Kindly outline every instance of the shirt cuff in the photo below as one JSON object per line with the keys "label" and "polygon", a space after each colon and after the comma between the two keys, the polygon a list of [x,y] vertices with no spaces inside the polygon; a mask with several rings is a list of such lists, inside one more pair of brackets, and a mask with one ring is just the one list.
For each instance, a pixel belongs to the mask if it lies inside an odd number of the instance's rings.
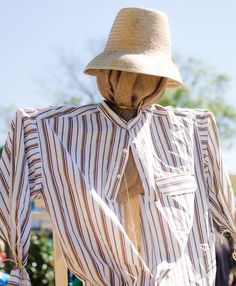
{"label": "shirt cuff", "polygon": [[31,286],[31,283],[28,272],[26,270],[24,266],[22,269],[15,267],[11,270],[9,280],[7,286]]}

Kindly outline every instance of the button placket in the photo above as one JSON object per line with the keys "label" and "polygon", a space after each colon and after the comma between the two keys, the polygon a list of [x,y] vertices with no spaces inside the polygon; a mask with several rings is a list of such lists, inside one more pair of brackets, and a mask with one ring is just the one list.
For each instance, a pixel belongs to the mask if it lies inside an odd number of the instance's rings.
{"label": "button placket", "polygon": [[[125,149],[124,147],[122,151],[125,157],[128,157],[129,150],[126,146]],[[119,181],[122,177],[122,175],[121,174],[117,174],[117,176],[116,176]],[[126,166],[126,161],[125,164]]]}
{"label": "button placket", "polygon": [[[123,172],[124,174],[125,167],[128,159],[129,151],[130,141],[127,137],[126,139],[127,139],[122,149],[121,150],[122,153],[120,157],[120,160],[124,162],[121,163],[119,160],[119,162],[115,162],[115,169],[117,169],[117,171],[116,175],[114,174],[116,177],[115,176],[115,181],[113,186],[115,186],[115,190],[114,188],[113,191],[106,194],[105,196],[107,201],[115,203],[116,201],[116,197],[118,193],[122,177]],[[119,165],[119,166],[116,165],[120,164]]]}

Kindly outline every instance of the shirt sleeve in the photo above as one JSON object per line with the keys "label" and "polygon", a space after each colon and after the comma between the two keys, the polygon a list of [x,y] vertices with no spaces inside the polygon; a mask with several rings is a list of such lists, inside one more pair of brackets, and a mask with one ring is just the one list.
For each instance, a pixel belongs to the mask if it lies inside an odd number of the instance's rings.
{"label": "shirt sleeve", "polygon": [[[0,161],[0,235],[7,243],[11,250],[12,258],[15,262],[15,265],[10,274],[8,285],[19,285],[30,286],[31,284],[29,276],[25,268],[27,263],[30,240],[31,216],[31,198],[40,198],[39,186],[38,182],[34,182],[33,177],[37,178],[37,162],[35,163],[33,154],[36,154],[35,149],[26,144],[31,142],[33,137],[32,126],[29,122],[27,122],[29,116],[23,109],[18,108],[14,119],[12,120],[6,141],[4,145],[2,155]],[[32,130],[28,131],[30,127]]]}
{"label": "shirt sleeve", "polygon": [[222,235],[227,234],[231,240],[234,251],[234,256],[236,253],[236,225],[235,202],[233,188],[221,154],[221,145],[218,128],[217,126],[215,117],[211,111],[207,111],[209,112],[208,122],[209,124],[207,144],[208,153],[207,168],[207,186],[209,197],[210,209],[213,219],[219,227],[220,231]]}

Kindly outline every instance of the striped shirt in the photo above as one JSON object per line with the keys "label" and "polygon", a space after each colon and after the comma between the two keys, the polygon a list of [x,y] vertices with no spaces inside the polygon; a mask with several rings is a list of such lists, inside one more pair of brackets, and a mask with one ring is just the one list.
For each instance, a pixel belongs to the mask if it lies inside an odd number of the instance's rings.
{"label": "striped shirt", "polygon": [[[232,186],[222,159],[218,130],[213,112],[206,109],[195,109],[166,106],[155,104],[141,109],[137,116],[127,122],[118,116],[105,101],[95,104],[89,104],[81,107],[53,106],[41,108],[18,108],[10,127],[0,163],[0,236],[7,241],[19,265],[11,270],[10,285],[20,285],[20,265],[26,266],[29,247],[31,223],[31,199],[42,198],[57,233],[68,268],[88,286],[109,286],[134,285],[138,286],[203,285],[214,285],[216,271],[213,220],[236,241],[235,205]],[[116,199],[130,151],[132,153],[144,190],[143,194],[138,194],[141,220],[141,252],[139,253],[124,229],[123,210]],[[23,266],[24,285],[31,285],[29,276]]]}

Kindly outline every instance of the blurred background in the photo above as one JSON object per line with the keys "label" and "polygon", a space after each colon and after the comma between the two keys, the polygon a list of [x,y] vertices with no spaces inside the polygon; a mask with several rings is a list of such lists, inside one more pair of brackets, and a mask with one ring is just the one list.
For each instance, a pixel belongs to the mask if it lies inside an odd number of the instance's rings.
{"label": "blurred background", "polygon": [[[103,50],[112,24],[116,15],[121,8],[131,6],[151,8],[164,11],[168,15],[171,32],[172,42],[173,59],[179,68],[185,85],[182,89],[167,90],[159,104],[193,108],[206,108],[211,110],[216,116],[221,142],[221,147],[224,161],[235,190],[236,176],[236,63],[235,55],[236,45],[235,29],[236,25],[236,3],[230,0],[220,1],[171,1],[167,0],[111,1],[86,1],[66,0],[34,1],[26,0],[16,1],[10,0],[6,1],[0,0],[0,146],[4,145],[10,123],[18,107],[61,105],[81,105],[102,100],[96,86],[96,78],[82,73],[87,63],[96,55]],[[32,285],[54,285],[52,229],[49,222],[37,213],[33,223],[32,245],[29,260],[29,267],[34,280]],[[41,262],[35,261],[34,252],[38,253],[42,251]],[[8,270],[5,265],[0,264],[3,272]],[[41,208],[33,205],[38,213],[42,212]],[[79,285],[77,281],[72,285]]]}

